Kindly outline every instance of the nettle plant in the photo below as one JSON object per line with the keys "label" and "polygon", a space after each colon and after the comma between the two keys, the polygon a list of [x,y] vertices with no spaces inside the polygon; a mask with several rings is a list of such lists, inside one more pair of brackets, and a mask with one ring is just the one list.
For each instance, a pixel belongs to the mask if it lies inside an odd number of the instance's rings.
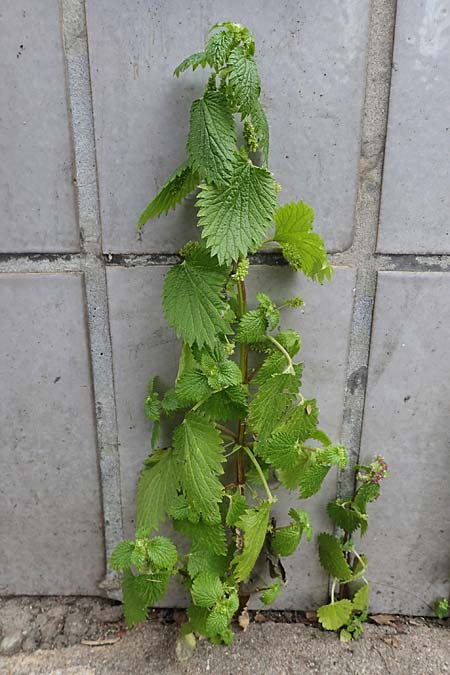
{"label": "nettle plant", "polygon": [[[158,446],[160,419],[169,419],[175,426],[170,447],[155,449],[145,463],[137,489],[136,540],[120,542],[111,557],[111,568],[122,571],[124,614],[129,627],[146,619],[148,608],[165,595],[171,577],[176,576],[190,593],[192,600],[182,632],[186,644],[195,645],[195,634],[205,636],[215,643],[230,643],[234,637],[229,623],[246,607],[250,591],[256,592],[264,605],[275,601],[286,578],[280,558],[293,554],[303,537],[311,540],[312,530],[307,511],[291,507],[288,524],[279,527],[272,511],[280,485],[305,500],[317,492],[332,467],[344,468],[347,462],[345,447],[333,443],[319,427],[316,400],[306,400],[300,392],[302,363],[294,361],[302,343],[296,330],[280,330],[280,312],[304,304],[300,297],[289,297],[278,306],[266,293],[256,293],[257,309],[247,309],[245,278],[249,270],[249,254],[278,248],[292,268],[321,283],[333,275],[321,237],[312,230],[313,210],[301,201],[278,206],[279,186],[268,168],[269,128],[260,100],[260,80],[254,58],[255,43],[250,31],[237,23],[216,24],[205,50],[184,60],[175,71],[176,77],[189,68],[210,67],[211,73],[202,97],[192,103],[186,160],[172,175],[144,211],[138,225],[167,212],[198,188],[197,204],[201,241],[188,242],[180,253],[183,262],[171,268],[164,281],[163,304],[165,317],[183,343],[175,385],[161,396],[152,377],[145,405],[146,417],[153,422],[152,447]],[[355,497],[328,505],[331,520],[345,531],[343,536],[320,534],[320,560],[326,571],[343,584],[362,577],[366,565],[347,535],[367,525],[366,504],[377,496],[372,467],[361,476],[362,484]],[[355,635],[357,622],[368,606],[366,589],[351,601],[345,597],[320,609],[319,618],[325,628],[347,626],[348,635]],[[174,530],[186,536],[190,547],[182,554],[168,537],[152,535],[169,515]],[[243,123],[243,143],[238,145],[237,126]],[[261,581],[265,560],[271,581]]]}

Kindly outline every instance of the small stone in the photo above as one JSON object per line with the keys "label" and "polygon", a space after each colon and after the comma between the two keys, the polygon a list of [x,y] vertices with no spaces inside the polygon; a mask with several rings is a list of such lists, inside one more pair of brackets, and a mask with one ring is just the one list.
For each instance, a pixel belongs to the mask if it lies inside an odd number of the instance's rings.
{"label": "small stone", "polygon": [[267,621],[268,620],[266,616],[259,612],[255,615],[254,620],[255,622],[259,623],[263,623]]}
{"label": "small stone", "polygon": [[122,609],[122,605],[117,605],[115,606],[95,607],[92,612],[92,618],[96,621],[103,623],[115,623],[121,620],[123,614]]}
{"label": "small stone", "polygon": [[20,650],[23,640],[23,636],[21,631],[15,631],[10,633],[5,634],[0,644],[0,653],[4,655],[12,655],[16,653]]}
{"label": "small stone", "polygon": [[309,621],[316,621],[317,619],[317,615],[315,611],[307,611],[305,614],[305,618]]}

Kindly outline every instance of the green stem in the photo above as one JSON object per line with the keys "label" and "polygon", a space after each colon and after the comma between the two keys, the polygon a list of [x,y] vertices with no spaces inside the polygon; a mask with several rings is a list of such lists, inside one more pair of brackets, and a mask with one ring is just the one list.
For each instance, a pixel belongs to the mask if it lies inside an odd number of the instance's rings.
{"label": "green stem", "polygon": [[268,338],[274,345],[285,357],[288,363],[288,370],[291,374],[295,374],[295,372],[293,364],[291,357],[287,351],[273,336],[269,335],[267,335]]}
{"label": "green stem", "polygon": [[260,465],[259,464],[254,455],[249,448],[245,447],[243,449],[250,459],[254,465],[260,477],[262,483],[266,492],[269,502],[273,503],[277,500],[272,494]]}

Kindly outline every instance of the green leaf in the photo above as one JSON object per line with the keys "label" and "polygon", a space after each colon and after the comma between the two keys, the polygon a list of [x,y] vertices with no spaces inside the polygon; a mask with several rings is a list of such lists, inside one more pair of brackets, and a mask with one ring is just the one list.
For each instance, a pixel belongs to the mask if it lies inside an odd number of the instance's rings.
{"label": "green leaf", "polygon": [[176,67],[174,71],[174,75],[178,78],[180,74],[190,68],[192,68],[194,72],[200,65],[203,69],[206,65],[207,61],[205,52],[199,52],[191,55],[185,59]]}
{"label": "green leaf", "polygon": [[297,525],[300,530],[302,534],[305,533],[307,541],[311,541],[313,536],[313,530],[308,513],[304,509],[299,509],[289,508],[289,515]]}
{"label": "green leaf", "polygon": [[202,235],[212,255],[217,255],[219,263],[235,261],[241,256],[246,258],[249,251],[256,250],[262,243],[276,207],[276,196],[275,181],[267,169],[255,166],[247,159],[241,155],[236,154],[232,174],[224,185],[202,185],[197,201],[199,209],[199,224],[203,229]]}
{"label": "green leaf", "polygon": [[448,618],[449,614],[449,603],[447,598],[442,598],[434,603],[434,610],[436,618],[443,619]]}
{"label": "green leaf", "polygon": [[233,561],[234,571],[234,577],[237,582],[246,580],[250,575],[263,546],[267,531],[271,506],[271,502],[267,501],[263,501],[256,507],[247,510],[241,517],[237,523],[237,527],[243,531],[244,535],[244,546],[242,550]]}
{"label": "green leaf", "polygon": [[196,412],[192,412],[187,414],[182,424],[175,429],[173,436],[173,444],[175,453],[180,465],[180,481],[190,507],[195,511],[202,514],[206,520],[217,519],[218,515],[218,503],[222,500],[223,487],[217,476],[223,474],[222,464],[225,460],[223,453],[223,448],[220,434],[211,422],[202,415]]}
{"label": "green leaf", "polygon": [[139,479],[137,491],[137,504],[136,525],[138,529],[142,528],[146,530],[158,529],[160,522],[163,522],[172,502],[176,496],[179,483],[179,470],[172,449],[158,451],[151,456],[146,462]]}
{"label": "green leaf", "polygon": [[281,583],[281,579],[277,577],[277,580],[258,597],[264,605],[270,605],[276,600],[280,593],[282,585]]}
{"label": "green leaf", "polygon": [[225,30],[224,31],[220,31],[212,35],[208,40],[205,51],[207,61],[210,66],[217,69],[221,67],[227,60],[236,42],[236,35]]}
{"label": "green leaf", "polygon": [[236,334],[236,341],[240,343],[252,343],[260,341],[267,331],[268,323],[266,318],[259,310],[252,310],[247,312],[241,317]]}
{"label": "green leaf", "polygon": [[249,408],[250,422],[252,429],[259,434],[261,441],[270,434],[295,399],[299,386],[299,377],[288,373],[283,373],[275,375],[261,386],[251,403]]}
{"label": "green leaf", "polygon": [[334,445],[330,444],[323,448],[318,450],[315,455],[317,462],[325,466],[329,466],[337,465],[342,470],[348,465],[348,458],[346,450],[344,446],[340,444]]}
{"label": "green leaf", "polygon": [[235,124],[225,96],[219,91],[207,91],[202,98],[194,101],[191,108],[190,127],[187,143],[187,150],[192,164],[193,170],[210,183],[223,183],[227,181],[231,173],[235,153],[237,149]]}
{"label": "green leaf", "polygon": [[379,497],[380,493],[380,487],[379,483],[365,483],[359,487],[354,497],[353,501],[356,508],[362,513],[366,513],[367,504],[374,501]]}
{"label": "green leaf", "polygon": [[234,420],[246,417],[247,413],[247,396],[244,387],[240,386],[233,386],[216,393],[211,396],[199,409],[204,414],[214,420],[227,422],[225,421]]}
{"label": "green leaf", "polygon": [[366,612],[368,609],[369,598],[370,592],[370,587],[368,583],[365,583],[355,594],[353,598],[353,608],[355,611]]}
{"label": "green leaf", "polygon": [[111,555],[110,560],[110,568],[114,570],[123,570],[129,567],[131,563],[131,557],[135,547],[134,541],[124,540],[119,543],[115,548]]}
{"label": "green leaf", "polygon": [[352,577],[352,572],[348,564],[342,551],[342,547],[340,541],[331,534],[322,532],[318,535],[319,549],[319,557],[322,567],[332,576],[342,581],[350,581]]}
{"label": "green leaf", "polygon": [[283,557],[292,555],[296,550],[301,539],[301,533],[297,525],[289,525],[281,528],[278,528],[272,538],[271,547],[273,551]]}
{"label": "green leaf", "polygon": [[191,578],[193,578],[201,572],[207,572],[217,577],[224,576],[227,566],[227,557],[220,555],[206,549],[201,544],[193,543],[189,552],[187,566],[188,572]]}
{"label": "green leaf", "polygon": [[221,606],[213,608],[206,620],[206,627],[208,635],[221,635],[228,627],[230,622],[227,614]]}
{"label": "green leaf", "polygon": [[142,574],[134,577],[134,583],[137,591],[147,606],[153,605],[161,599],[167,591],[172,572],[165,570],[160,571],[147,574]]}
{"label": "green leaf", "polygon": [[281,207],[277,210],[274,217],[276,228],[273,240],[280,244],[284,255],[294,269],[303,271],[305,275],[322,283],[325,277],[331,279],[331,268],[328,262],[323,242],[319,235],[312,230],[314,212],[308,205],[300,201],[296,203],[292,202]]}
{"label": "green leaf", "polygon": [[224,335],[230,331],[230,326],[223,316],[227,309],[227,305],[222,296],[223,287],[227,278],[227,269],[218,265],[217,261],[212,258],[199,244],[182,263],[172,268],[168,273],[164,282],[163,297],[164,312],[168,323],[174,328],[177,335],[190,345],[197,344],[200,349],[205,345],[213,346],[219,335]]}
{"label": "green leaf", "polygon": [[218,523],[211,524],[201,521],[194,523],[188,520],[173,520],[173,526],[175,530],[181,532],[192,539],[194,546],[201,546],[206,550],[210,551],[219,555],[226,555],[227,551],[225,529]]}
{"label": "green leaf", "polygon": [[243,117],[249,115],[254,109],[260,93],[260,80],[256,64],[253,56],[246,53],[242,47],[238,46],[233,50],[229,56],[229,69],[228,82],[232,88],[235,102],[239,111]]}
{"label": "green leaf", "polygon": [[206,635],[206,621],[209,613],[207,608],[199,607],[193,604],[187,608],[187,615],[189,620],[188,624],[183,624],[182,630],[189,631],[202,635]]}
{"label": "green leaf", "polygon": [[175,412],[181,407],[180,403],[177,398],[176,393],[174,389],[168,389],[165,393],[161,402],[161,407],[164,413],[168,416]]}
{"label": "green leaf", "polygon": [[318,619],[322,626],[327,630],[337,630],[348,623],[350,619],[352,610],[352,605],[351,601],[347,599],[343,599],[332,604],[324,605],[317,610]]}
{"label": "green leaf", "polygon": [[335,501],[330,501],[327,506],[327,513],[333,523],[349,534],[351,534],[361,526],[362,522],[367,522],[367,516],[356,511],[350,507],[347,507]]}
{"label": "green leaf", "polygon": [[136,581],[137,577],[134,576],[130,570],[126,570],[123,575],[122,582],[122,591],[123,609],[125,622],[128,627],[132,627],[144,621],[147,617],[147,609],[148,605],[142,596],[139,590],[139,582]]}
{"label": "green leaf", "polygon": [[311,434],[316,428],[318,421],[318,409],[315,400],[305,400],[303,403],[295,407],[288,415],[282,427],[280,426],[279,430],[282,430],[296,435],[297,440],[301,442],[305,441],[309,438],[311,438]]}
{"label": "green leaf", "polygon": [[203,371],[198,368],[184,373],[178,380],[176,387],[176,395],[178,400],[184,405],[192,405],[201,401],[211,395],[213,391],[209,385],[207,378]]}
{"label": "green leaf", "polygon": [[185,160],[171,175],[159,192],[146,207],[140,216],[138,222],[138,229],[140,229],[146,224],[148,220],[167,213],[173,209],[196,188],[200,181],[200,176],[193,169],[189,162]]}
{"label": "green leaf", "polygon": [[247,501],[245,497],[241,494],[238,489],[232,494],[228,496],[230,501],[228,510],[226,516],[226,524],[229,526],[235,526],[248,507]]}
{"label": "green leaf", "polygon": [[269,152],[269,127],[266,115],[259,101],[256,101],[250,113],[250,118],[255,131],[259,146],[263,152],[265,163],[268,164]]}
{"label": "green leaf", "polygon": [[316,462],[314,457],[311,457],[307,463],[305,464],[299,477],[299,482],[300,492],[299,497],[302,499],[308,498],[317,493],[322,485],[323,482],[329,471],[330,467],[321,465]]}
{"label": "green leaf", "polygon": [[223,587],[219,577],[215,576],[208,572],[200,572],[195,578],[193,582],[191,592],[193,601],[197,606],[209,608],[213,606],[223,595]]}
{"label": "green leaf", "polygon": [[160,536],[152,539],[147,544],[147,555],[152,564],[159,569],[166,569],[168,570],[173,568],[177,561],[178,557],[177,549],[172,541],[165,537]]}
{"label": "green leaf", "polygon": [[281,432],[274,432],[270,438],[264,443],[258,444],[258,453],[270,464],[277,469],[288,471],[297,467],[304,454],[301,449],[301,445],[297,443],[296,435],[291,433]]}
{"label": "green leaf", "polygon": [[238,385],[242,383],[242,374],[237,364],[229,359],[225,358],[223,354],[215,354],[204,353],[201,357],[201,366],[210,387],[216,391],[224,389],[230,386]]}
{"label": "green leaf", "polygon": [[268,355],[262,364],[256,376],[253,381],[256,385],[261,385],[270,380],[272,376],[278,373],[282,373],[286,368],[286,358],[281,352],[277,351]]}
{"label": "green leaf", "polygon": [[201,517],[191,509],[184,495],[177,495],[171,504],[169,512],[170,517],[176,520],[188,520],[192,523],[198,523]]}

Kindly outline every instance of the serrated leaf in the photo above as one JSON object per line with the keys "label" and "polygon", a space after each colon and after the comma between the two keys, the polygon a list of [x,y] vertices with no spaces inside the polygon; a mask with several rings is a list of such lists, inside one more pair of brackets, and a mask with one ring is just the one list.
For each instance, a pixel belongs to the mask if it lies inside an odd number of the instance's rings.
{"label": "serrated leaf", "polygon": [[310,438],[312,433],[316,427],[318,422],[318,409],[315,400],[306,400],[301,404],[295,407],[287,416],[283,423],[278,430],[294,434],[299,442],[303,442]]}
{"label": "serrated leaf", "polygon": [[196,344],[201,349],[204,345],[213,346],[219,335],[224,335],[230,331],[229,323],[223,318],[228,306],[222,296],[222,291],[227,278],[227,269],[219,265],[201,246],[197,246],[189,256],[180,264],[172,268],[168,273],[164,282],[163,295],[163,303],[164,311],[168,324],[174,328],[177,335],[190,345]]}
{"label": "serrated leaf", "polygon": [[279,422],[291,404],[295,399],[299,386],[299,377],[288,373],[283,373],[275,375],[261,386],[251,403],[249,409],[250,424],[252,429],[259,434],[260,439],[263,440],[271,433],[273,429]]}
{"label": "serrated leaf", "polygon": [[152,573],[139,575],[134,577],[135,588],[147,606],[153,605],[161,599],[166,594],[171,576],[171,572],[165,570]]}
{"label": "serrated leaf", "polygon": [[198,173],[194,171],[190,163],[185,160],[172,174],[156,196],[150,202],[139,217],[138,224],[138,229],[143,228],[147,221],[151,219],[167,213],[174,208],[196,188],[200,181],[200,177]]}
{"label": "serrated leaf", "polygon": [[315,455],[317,463],[327,466],[337,465],[341,470],[345,468],[348,462],[348,456],[345,448],[342,444],[334,445],[330,444],[323,448],[318,450]]}
{"label": "serrated leaf", "polygon": [[267,441],[258,445],[258,454],[262,456],[265,461],[277,469],[288,471],[298,467],[299,463],[303,455],[301,447],[297,442],[295,434],[284,432],[274,432]]}
{"label": "serrated leaf", "polygon": [[374,501],[379,497],[380,491],[380,487],[379,483],[365,483],[359,487],[353,499],[355,507],[362,513],[366,513],[367,504]]}
{"label": "serrated leaf", "polygon": [[168,389],[165,393],[161,402],[161,407],[165,415],[169,416],[178,410],[181,406],[181,405],[177,398],[176,394],[175,389]]}
{"label": "serrated leaf", "polygon": [[205,52],[198,52],[191,55],[185,59],[175,68],[174,72],[174,76],[178,77],[183,72],[191,68],[195,71],[197,67],[201,66],[203,69],[206,65],[207,61]]}
{"label": "serrated leaf", "polygon": [[221,355],[217,355],[203,354],[201,358],[201,364],[202,370],[206,377],[208,384],[213,390],[218,391],[226,388],[230,386],[235,386],[242,383],[242,374],[237,364]]}
{"label": "serrated leaf", "polygon": [[158,451],[148,460],[141,473],[138,484],[137,493],[137,504],[136,525],[138,529],[142,528],[149,531],[159,528],[159,524],[164,521],[172,502],[176,496],[179,483],[179,477],[178,466],[171,449]]}
{"label": "serrated leaf", "polygon": [[123,570],[130,566],[131,562],[131,557],[135,547],[135,541],[124,540],[119,543],[115,548],[112,553],[110,559],[110,568],[114,570]]}
{"label": "serrated leaf", "polygon": [[313,457],[303,467],[298,483],[300,490],[299,498],[303,499],[308,498],[317,493],[322,485],[323,482],[329,471],[330,467],[321,465],[314,461]]}
{"label": "serrated leaf", "polygon": [[206,626],[207,634],[212,635],[221,635],[228,627],[230,621],[226,612],[223,607],[219,606],[213,608],[209,614],[206,621]]}
{"label": "serrated leaf", "polygon": [[327,630],[337,630],[349,622],[352,610],[352,605],[351,601],[347,599],[343,599],[332,604],[324,605],[317,610],[318,619],[322,626]]}
{"label": "serrated leaf", "polygon": [[202,185],[197,201],[199,209],[199,226],[203,228],[202,235],[213,256],[217,256],[220,263],[235,261],[241,256],[247,257],[248,252],[258,248],[264,238],[276,207],[276,196],[275,181],[267,169],[255,166],[241,154],[235,154],[233,173],[224,185]]}
{"label": "serrated leaf", "polygon": [[207,378],[203,371],[198,368],[184,373],[178,380],[176,387],[176,395],[178,400],[184,405],[192,405],[197,403],[210,396],[213,392],[212,388],[209,386]]}
{"label": "serrated leaf", "polygon": [[220,555],[206,549],[201,545],[193,543],[188,555],[187,568],[190,577],[193,578],[201,572],[207,572],[215,576],[219,577],[224,575],[227,567],[227,557]]}
{"label": "serrated leaf", "polygon": [[226,516],[226,524],[229,526],[235,526],[248,507],[247,501],[245,497],[241,494],[239,490],[237,490],[232,494],[228,496],[230,501]]}
{"label": "serrated leaf", "polygon": [[282,585],[279,577],[275,582],[260,595],[259,598],[263,604],[268,605],[272,604],[276,600],[280,593]]}
{"label": "serrated leaf", "polygon": [[233,95],[236,106],[243,117],[249,115],[254,109],[260,93],[260,80],[256,64],[253,56],[247,53],[242,47],[238,46],[230,53],[228,61],[229,68],[228,75],[228,81],[233,91]]}
{"label": "serrated leaf", "polygon": [[247,396],[243,386],[233,386],[211,395],[199,409],[203,413],[214,420],[226,422],[226,421],[238,419],[246,417],[247,413]]}
{"label": "serrated leaf", "polygon": [[258,310],[252,310],[245,313],[240,319],[236,335],[236,341],[239,343],[252,343],[260,341],[266,333],[268,326],[267,318]]}
{"label": "serrated leaf", "polygon": [[227,550],[225,530],[221,524],[217,523],[212,524],[206,523],[202,520],[196,523],[186,520],[173,520],[173,526],[175,530],[181,532],[192,539],[193,544],[204,547],[207,550],[220,555],[226,555]]}
{"label": "serrated leaf", "polygon": [[177,550],[173,542],[168,538],[160,536],[152,539],[147,544],[147,555],[152,564],[159,569],[172,569],[176,563],[178,558]]}
{"label": "serrated leaf", "polygon": [[270,501],[263,501],[256,507],[249,509],[244,513],[236,524],[244,533],[244,546],[242,550],[233,561],[234,573],[234,577],[237,582],[246,580],[250,575],[263,546],[267,531],[271,505]]}
{"label": "serrated leaf", "polygon": [[301,538],[301,533],[297,525],[289,525],[278,529],[277,529],[274,534],[271,541],[271,547],[273,551],[283,557],[292,555],[299,545]]}
{"label": "serrated leaf", "polygon": [[268,355],[261,365],[253,382],[258,385],[261,385],[268,381],[272,376],[278,373],[282,373],[286,368],[286,358],[281,352],[277,351]]}
{"label": "serrated leaf", "polygon": [[259,101],[256,101],[250,113],[250,118],[255,131],[259,146],[263,152],[265,164],[268,164],[269,152],[269,127],[266,115]]}
{"label": "serrated leaf", "polygon": [[356,592],[352,600],[353,604],[353,610],[362,612],[366,612],[368,609],[369,600],[370,592],[370,586],[367,582]]}
{"label": "serrated leaf", "polygon": [[198,574],[195,578],[192,585],[191,593],[194,604],[200,607],[210,608],[223,596],[223,587],[220,578],[205,571]]}
{"label": "serrated leaf", "polygon": [[147,617],[147,609],[148,605],[140,593],[136,578],[130,570],[125,570],[122,579],[122,592],[123,610],[125,622],[128,627],[132,627],[144,621]]}
{"label": "serrated leaf", "polygon": [[227,60],[236,42],[236,35],[231,32],[224,30],[225,31],[220,31],[212,35],[208,40],[205,51],[207,61],[210,66],[217,69],[221,67]]}
{"label": "serrated leaf", "polygon": [[283,253],[294,269],[303,271],[305,275],[322,283],[325,277],[330,278],[331,272],[323,242],[319,235],[312,230],[312,225],[314,217],[314,212],[308,205],[301,201],[297,203],[292,202],[279,208],[274,217],[276,228],[273,240],[281,245]]}
{"label": "serrated leaf", "polygon": [[187,630],[202,635],[206,635],[206,622],[209,612],[207,608],[199,607],[193,604],[187,608],[187,615],[189,620],[188,624],[183,624],[182,627],[183,632]]}
{"label": "serrated leaf", "polygon": [[333,523],[349,534],[351,534],[360,527],[363,521],[367,521],[367,516],[363,515],[351,508],[348,508],[334,501],[330,501],[327,506],[327,513]]}
{"label": "serrated leaf", "polygon": [[206,520],[216,519],[218,512],[218,504],[222,499],[223,487],[217,477],[223,473],[222,463],[225,461],[221,437],[213,423],[197,412],[189,412],[182,423],[173,432],[173,444],[175,455],[180,464],[179,476],[183,491],[191,508],[195,511],[202,514]]}
{"label": "serrated leaf", "polygon": [[231,173],[235,153],[237,149],[236,142],[236,132],[233,117],[226,98],[220,91],[207,91],[202,98],[194,101],[191,108],[190,121],[190,128],[187,143],[187,150],[194,170],[209,182],[223,184],[227,181]]}
{"label": "serrated leaf", "polygon": [[322,532],[318,535],[319,551],[319,557],[322,567],[332,576],[342,581],[349,581],[352,577],[352,572],[347,562],[343,553],[340,541],[331,534]]}

